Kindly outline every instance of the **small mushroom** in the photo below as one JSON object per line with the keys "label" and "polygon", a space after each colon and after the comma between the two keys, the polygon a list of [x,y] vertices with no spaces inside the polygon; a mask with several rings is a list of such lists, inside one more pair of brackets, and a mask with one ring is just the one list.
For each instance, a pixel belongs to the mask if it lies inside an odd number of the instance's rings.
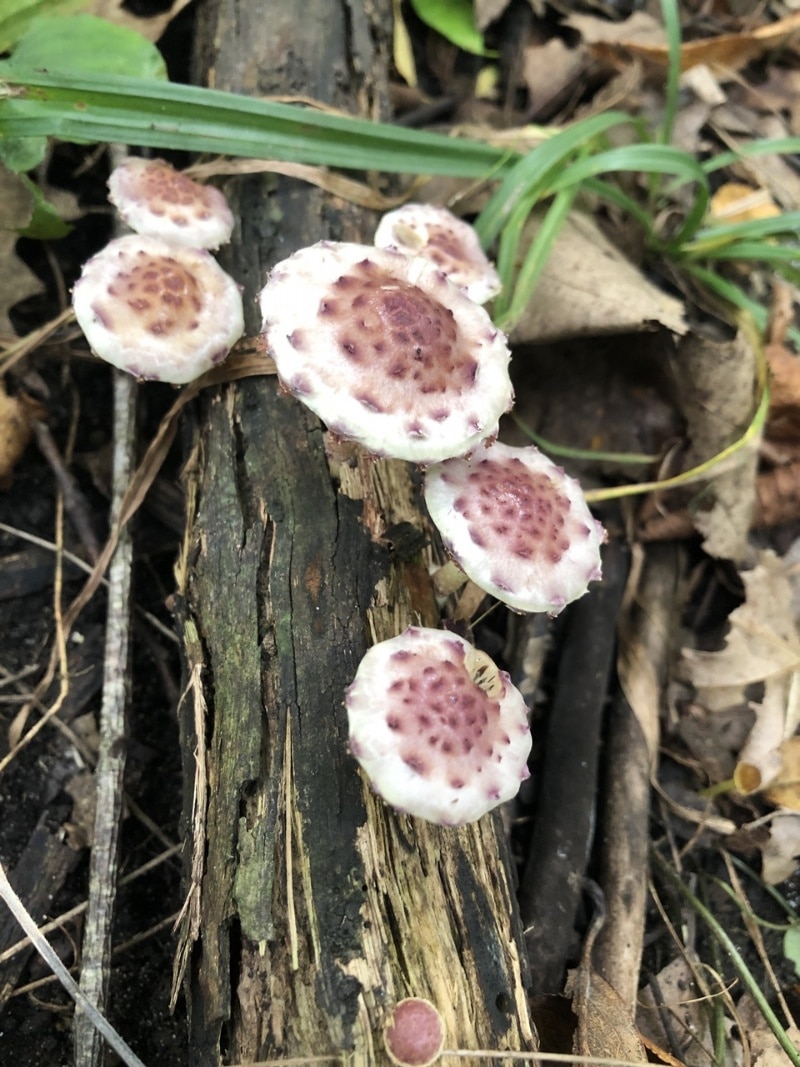
{"label": "small mushroom", "polygon": [[498,669],[489,657],[455,634],[428,628],[410,627],[400,635],[369,648],[346,695],[350,750],[365,772],[375,792],[396,809],[441,825],[458,826],[477,820],[499,804],[514,797],[528,774],[527,759],[532,745],[525,701],[506,673]]}
{"label": "small mushroom", "polygon": [[215,249],[229,241],[234,224],[234,217],[223,194],[215,188],[195,182],[161,159],[152,160],[130,157],[112,171],[108,181],[109,199],[127,225],[137,233],[164,237],[185,247]]}
{"label": "small mushroom", "polygon": [[373,453],[426,464],[467,452],[484,439],[496,434],[499,417],[512,405],[513,393],[507,367],[510,356],[505,337],[495,328],[487,314],[428,261],[352,243],[322,242],[301,250],[275,267],[260,295],[264,334],[283,387],[313,410],[337,436],[358,441]]}
{"label": "small mushroom", "polygon": [[96,356],[137,377],[179,384],[189,382],[223,360],[244,329],[242,301],[238,286],[205,250],[182,248],[160,238],[132,234],[113,240],[86,263],[73,291],[73,307],[78,322]]}
{"label": "small mushroom", "polygon": [[482,249],[477,234],[472,226],[442,207],[428,204],[409,203],[384,215],[377,228],[374,239],[375,245],[380,248],[394,248],[403,253],[421,256],[433,262],[456,284],[463,287],[472,301],[483,304],[498,294],[502,286],[499,276]]}
{"label": "small mushroom", "polygon": [[431,1067],[440,1057],[444,1044],[444,1024],[440,1013],[429,1000],[416,997],[402,999],[395,1005],[384,1026],[384,1043],[390,1061],[398,1067]]}
{"label": "small mushroom", "polygon": [[491,448],[480,448],[468,458],[447,460],[430,468],[426,473],[424,494],[429,513],[454,561],[476,585],[517,611],[556,614],[587,591],[588,583],[601,577],[600,547],[606,537],[602,526],[592,517],[579,484],[534,447],[516,448],[495,442]]}

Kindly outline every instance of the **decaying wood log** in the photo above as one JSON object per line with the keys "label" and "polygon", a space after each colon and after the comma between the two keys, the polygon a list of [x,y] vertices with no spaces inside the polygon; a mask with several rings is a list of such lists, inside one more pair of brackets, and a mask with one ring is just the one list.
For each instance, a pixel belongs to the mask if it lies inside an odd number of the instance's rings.
{"label": "decaying wood log", "polygon": [[[427,572],[431,551],[412,469],[404,463],[368,459],[358,449],[333,446],[318,421],[265,377],[236,382],[206,393],[197,410],[187,474],[189,526],[180,583],[188,685],[182,712],[189,828],[194,835],[180,963],[189,1010],[192,1063],[200,1067],[277,1057],[340,1056],[353,1064],[386,1064],[379,1035],[393,1003],[407,995],[429,996],[444,1016],[448,1048],[533,1049],[521,935],[501,820],[491,816],[460,830],[445,830],[393,813],[372,796],[347,751],[343,694],[367,645],[400,632],[409,621],[437,625],[438,615]],[[377,115],[383,94],[390,25],[388,4],[282,0],[212,0],[201,11],[201,76],[216,87],[246,92],[311,95],[361,114]],[[249,334],[259,329],[254,296],[273,262],[318,239],[368,237],[375,220],[291,180],[248,175],[226,189],[241,220],[226,266],[244,285]]]}

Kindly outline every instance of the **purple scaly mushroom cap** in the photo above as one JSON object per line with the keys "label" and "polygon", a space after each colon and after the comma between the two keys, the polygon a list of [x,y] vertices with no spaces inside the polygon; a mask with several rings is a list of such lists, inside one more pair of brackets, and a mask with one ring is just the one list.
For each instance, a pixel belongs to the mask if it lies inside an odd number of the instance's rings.
{"label": "purple scaly mushroom cap", "polygon": [[181,384],[193,380],[223,360],[244,329],[241,293],[235,281],[222,270],[208,251],[179,247],[161,238],[132,234],[113,240],[86,263],[72,293],[75,316],[96,356],[139,378]]}
{"label": "purple scaly mushroom cap", "polygon": [[475,584],[518,612],[545,612],[554,615],[587,591],[588,583],[601,578],[600,546],[605,539],[605,530],[591,515],[579,484],[534,447],[516,448],[497,442],[489,448],[481,447],[468,458],[446,460],[426,471],[424,494],[429,513],[453,559]]}
{"label": "purple scaly mushroom cap", "polygon": [[470,299],[482,305],[500,292],[502,284],[494,267],[485,255],[476,232],[472,226],[442,207],[428,204],[409,203],[384,215],[375,231],[374,244],[380,248],[393,248],[409,255],[418,255],[430,260],[456,284],[464,288]]}
{"label": "purple scaly mushroom cap", "polygon": [[166,238],[185,247],[215,249],[229,241],[234,225],[234,217],[223,194],[215,188],[194,181],[161,159],[150,160],[131,156],[112,171],[108,181],[109,199],[127,225],[137,233]]}
{"label": "purple scaly mushroom cap", "polygon": [[396,809],[441,825],[458,826],[477,820],[499,804],[514,797],[528,775],[527,760],[532,745],[525,701],[506,673],[498,669],[489,657],[455,634],[428,628],[410,627],[403,634],[370,647],[346,693],[350,750],[365,772],[375,792]]}
{"label": "purple scaly mushroom cap", "polygon": [[510,356],[505,338],[485,312],[431,263],[399,253],[350,243],[321,242],[297,252],[274,268],[260,296],[264,333],[283,387],[313,410],[337,436],[358,441],[372,453],[424,464],[463,454],[497,432],[499,418],[511,405],[514,396],[507,368]]}

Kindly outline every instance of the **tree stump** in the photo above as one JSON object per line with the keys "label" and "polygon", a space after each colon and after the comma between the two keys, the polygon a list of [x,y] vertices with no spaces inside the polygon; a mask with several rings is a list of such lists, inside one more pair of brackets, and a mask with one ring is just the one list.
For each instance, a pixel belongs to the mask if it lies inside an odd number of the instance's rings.
{"label": "tree stump", "polygon": [[[187,863],[188,893],[177,966],[189,1005],[190,1061],[198,1067],[279,1058],[323,1056],[356,1065],[388,1063],[381,1040],[383,1022],[394,1003],[407,996],[429,997],[444,1017],[447,1048],[534,1050],[513,878],[501,821],[495,814],[456,831],[395,814],[372,795],[348,750],[343,695],[365,650],[372,642],[396,635],[410,622],[438,626],[439,615],[427,573],[433,554],[414,469],[407,463],[370,459],[356,446],[333,443],[318,420],[265,375],[207,390],[194,411],[187,471],[188,531],[178,582],[188,687],[181,713],[186,774],[186,819],[193,845]],[[247,93],[314,96],[355,113],[378,117],[384,102],[391,22],[388,2],[352,4],[346,0],[211,0],[200,8],[199,77],[214,87]],[[376,219],[320,191],[292,180],[259,174],[235,179],[227,190],[240,221],[225,267],[244,285],[248,335],[260,329],[254,297],[274,262],[322,238],[369,240]]]}

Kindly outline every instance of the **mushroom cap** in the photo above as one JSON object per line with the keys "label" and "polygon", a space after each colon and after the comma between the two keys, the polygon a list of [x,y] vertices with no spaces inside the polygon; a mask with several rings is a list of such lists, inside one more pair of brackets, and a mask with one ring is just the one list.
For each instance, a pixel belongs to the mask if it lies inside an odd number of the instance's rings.
{"label": "mushroom cap", "polygon": [[384,215],[375,231],[374,244],[380,248],[392,248],[409,255],[419,255],[432,262],[449,277],[452,282],[465,289],[470,299],[482,305],[500,292],[502,284],[498,274],[484,252],[476,232],[472,226],[443,207],[429,204],[408,203]]}
{"label": "mushroom cap", "polygon": [[606,533],[590,512],[579,484],[533,446],[516,448],[497,442],[489,448],[480,448],[468,458],[447,460],[430,468],[426,473],[424,493],[427,507],[449,553],[474,583],[517,611],[557,613],[587,591],[588,582],[601,578],[600,548]]}
{"label": "mushroom cap", "polygon": [[384,1044],[391,1062],[398,1067],[429,1067],[438,1060],[444,1046],[444,1025],[441,1015],[434,1005],[427,999],[412,997],[399,1001],[395,1006],[384,1027]]}
{"label": "mushroom cap", "polygon": [[499,804],[517,795],[521,781],[528,777],[527,760],[532,745],[525,701],[506,673],[499,670],[488,657],[455,634],[428,628],[410,627],[402,634],[369,648],[346,695],[350,750],[369,778],[372,788],[392,807],[441,825],[458,826],[478,819]]}
{"label": "mushroom cap", "polygon": [[215,188],[192,180],[161,159],[151,160],[131,156],[112,171],[108,181],[109,199],[127,225],[137,233],[164,237],[186,247],[215,249],[229,241],[234,224],[234,217],[223,194]]}
{"label": "mushroom cap", "polygon": [[238,286],[205,250],[182,248],[160,238],[131,234],[111,241],[104,249],[87,261],[72,293],[75,316],[96,356],[138,377],[180,384],[190,381],[222,361],[244,330],[242,300]]}
{"label": "mushroom cap", "polygon": [[510,355],[505,339],[485,312],[431,263],[396,252],[349,243],[322,242],[300,250],[274,268],[260,296],[264,333],[283,386],[319,416],[336,435],[358,441],[375,454],[428,463],[467,452],[485,438],[496,434],[499,418],[512,404],[513,392],[508,372]]}

